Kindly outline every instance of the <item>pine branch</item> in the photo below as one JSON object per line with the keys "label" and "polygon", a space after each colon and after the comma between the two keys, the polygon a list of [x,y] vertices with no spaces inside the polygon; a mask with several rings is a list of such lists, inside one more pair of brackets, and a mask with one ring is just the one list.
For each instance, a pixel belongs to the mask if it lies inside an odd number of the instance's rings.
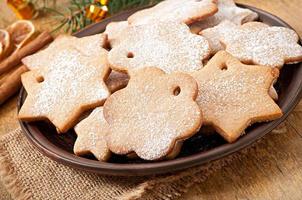
{"label": "pine branch", "polygon": [[[61,9],[55,8],[50,8],[46,6],[44,10],[52,13],[57,21],[58,19],[59,25],[52,31],[54,32],[59,30],[63,28],[65,32],[75,32],[94,22],[91,20],[86,18],[86,11],[89,6],[93,4],[96,5],[101,6],[100,3],[96,3],[96,1],[92,0],[70,0],[70,4],[68,8],[63,11],[58,11]],[[163,0],[109,0],[108,7],[109,9],[108,14],[112,15],[122,11],[137,7],[148,5],[153,5]],[[51,1],[49,0],[42,0],[45,1]]]}

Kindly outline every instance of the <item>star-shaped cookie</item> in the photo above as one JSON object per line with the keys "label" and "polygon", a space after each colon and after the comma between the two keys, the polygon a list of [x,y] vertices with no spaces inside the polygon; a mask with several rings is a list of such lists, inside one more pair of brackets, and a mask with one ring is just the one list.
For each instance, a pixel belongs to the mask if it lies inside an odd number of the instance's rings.
{"label": "star-shaped cookie", "polygon": [[158,23],[136,26],[130,26],[124,30],[119,45],[113,47],[109,54],[108,58],[111,68],[117,71],[126,72],[128,73],[136,69],[147,67],[153,67],[155,66],[163,70],[168,73],[176,71],[180,71],[184,72],[195,71],[203,67],[202,61],[209,56],[210,50],[207,40],[203,37],[198,35],[192,34],[187,26],[183,23],[171,22],[158,22]]}
{"label": "star-shaped cookie", "polygon": [[128,18],[128,22],[133,25],[149,24],[153,22],[163,21],[164,22],[171,21],[178,22],[182,22],[188,24],[201,20],[213,15],[217,12],[216,0],[166,0],[162,2],[151,8],[142,10],[135,13]]}
{"label": "star-shaped cookie", "polygon": [[214,127],[217,132],[221,135],[229,142],[234,142],[250,124],[257,122],[273,120],[282,116],[282,111],[270,96],[269,97],[268,91],[272,83],[279,74],[279,70],[275,68],[253,65],[245,65],[229,54],[224,51],[220,51],[214,56],[202,70],[191,74],[197,81],[199,88],[197,102],[202,110],[205,122],[205,125],[210,125]]}
{"label": "star-shaped cookie", "polygon": [[[51,60],[53,59],[58,55],[54,53],[50,53],[48,52],[53,52],[60,51],[60,49],[70,46],[75,49],[79,51],[84,55],[90,56],[95,56],[99,55],[99,51],[103,51],[103,48],[106,44],[107,38],[106,34],[95,34],[97,35],[88,36],[80,38],[68,35],[61,35],[56,38],[46,49],[42,50],[37,53],[30,56],[28,56],[22,59],[23,64],[27,66],[30,70],[48,68],[50,67],[48,63],[50,59]],[[57,66],[52,66],[55,67]]]}
{"label": "star-shaped cookie", "polygon": [[[18,115],[19,119],[26,121],[30,121],[43,120],[47,119],[53,123],[59,132],[63,133],[67,131],[75,125],[81,114],[85,111],[102,105],[106,99],[110,94],[104,81],[109,75],[110,69],[107,63],[107,50],[100,48],[92,54],[85,52],[79,51],[79,48],[75,48],[79,43],[70,44],[59,45],[57,49],[48,48],[39,53],[35,54],[31,62],[37,65],[38,69],[30,71],[22,75],[22,82],[28,94],[28,95]],[[38,60],[45,64],[40,66]],[[41,58],[37,55],[42,54]]]}
{"label": "star-shaped cookie", "polygon": [[216,26],[224,20],[228,20],[232,22],[237,25],[240,25],[244,23],[256,20],[258,18],[258,14],[248,9],[241,8],[237,6],[236,5],[233,0],[218,0],[218,12],[214,15],[203,20],[193,23],[190,27],[191,31],[194,33],[198,33],[202,30]]}
{"label": "star-shaped cookie", "polygon": [[225,46],[226,51],[230,53],[237,58],[242,62],[249,64],[256,64],[268,66],[281,68],[284,64],[289,63],[298,62],[302,61],[302,47],[298,44],[299,38],[297,34],[292,30],[288,28],[282,27],[271,27],[266,25],[259,22],[249,22],[241,26],[239,30],[235,31],[228,32],[228,34],[220,34],[220,40]]}
{"label": "star-shaped cookie", "polygon": [[99,161],[104,161],[108,160],[110,156],[110,152],[108,148],[106,143],[105,136],[108,132],[108,125],[104,118],[103,113],[103,107],[98,107],[86,118],[76,125],[75,130],[77,137],[74,147],[74,154],[81,156],[89,154],[93,154]]}

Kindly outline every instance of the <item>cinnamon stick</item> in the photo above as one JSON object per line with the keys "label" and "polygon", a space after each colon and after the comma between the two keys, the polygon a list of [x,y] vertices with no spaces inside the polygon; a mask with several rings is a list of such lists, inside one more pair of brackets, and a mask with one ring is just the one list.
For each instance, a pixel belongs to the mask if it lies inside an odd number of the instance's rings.
{"label": "cinnamon stick", "polygon": [[0,64],[0,75],[8,71],[14,67],[20,64],[22,59],[27,56],[32,54],[43,48],[46,45],[53,41],[53,37],[47,32],[42,32],[39,36],[29,43],[23,47],[12,54],[1,63]]}
{"label": "cinnamon stick", "polygon": [[15,94],[20,88],[22,84],[21,83],[21,74],[22,74],[27,71],[28,71],[28,68],[24,65],[19,66],[14,72],[8,75],[8,77],[6,77],[5,82],[1,85],[0,86],[0,105],[5,102],[8,98]]}

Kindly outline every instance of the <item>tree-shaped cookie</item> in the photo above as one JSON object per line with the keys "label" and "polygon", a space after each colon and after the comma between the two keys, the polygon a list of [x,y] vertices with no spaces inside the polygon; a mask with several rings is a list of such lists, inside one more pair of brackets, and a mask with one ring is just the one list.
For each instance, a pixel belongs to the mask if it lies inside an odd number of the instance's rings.
{"label": "tree-shaped cookie", "polygon": [[245,65],[229,54],[224,51],[220,51],[214,56],[202,70],[192,73],[198,84],[199,91],[198,94],[197,101],[201,108],[206,125],[212,125],[216,130],[220,134],[229,142],[234,142],[244,131],[250,124],[257,122],[273,120],[282,116],[282,111],[270,96],[269,97],[268,91],[273,81],[279,74],[279,70],[275,68],[253,65]]}
{"label": "tree-shaped cookie", "polygon": [[113,48],[109,53],[109,63],[114,70],[131,73],[135,69],[146,67],[153,67],[155,66],[160,68],[166,72],[182,71],[183,72],[195,71],[202,68],[203,66],[202,60],[208,57],[210,52],[209,46],[207,40],[201,36],[192,34],[187,26],[183,23],[169,22],[158,22],[158,23],[136,26],[130,26],[124,30],[119,45],[113,47]]}
{"label": "tree-shaped cookie", "polygon": [[103,107],[98,107],[86,118],[76,125],[75,130],[77,137],[74,147],[74,153],[80,156],[89,154],[93,154],[98,160],[103,161],[108,160],[110,156],[110,152],[108,148],[105,140],[105,136],[108,132],[108,125],[104,118],[103,113]]}
{"label": "tree-shaped cookie", "polygon": [[186,74],[178,72],[179,73],[166,74],[161,70],[157,68],[145,68],[136,71],[135,75],[131,78],[126,88],[118,91],[111,95],[104,104],[104,115],[109,127],[109,133],[106,138],[109,149],[113,152],[119,154],[128,154],[134,151],[141,159],[152,160],[156,160],[172,154],[173,151],[177,151],[181,142],[195,134],[200,127],[202,122],[202,117],[201,112],[195,100],[197,93],[197,85],[194,79],[190,76]]}
{"label": "tree-shaped cookie", "polygon": [[217,4],[218,8],[218,12],[216,13],[212,16],[200,21],[193,23],[190,27],[191,31],[195,33],[199,33],[202,30],[213,27],[225,20],[228,20],[232,22],[237,25],[241,25],[242,24],[250,21],[254,21],[258,16],[258,14],[248,9],[241,8],[237,6],[236,5],[233,0],[218,0]]}
{"label": "tree-shaped cookie", "polygon": [[216,13],[217,9],[216,0],[166,0],[162,2],[151,8],[142,10],[135,13],[128,18],[128,22],[133,25],[148,24],[155,22],[161,21],[166,22],[168,21],[181,22],[188,24],[204,19]]}
{"label": "tree-shaped cookie", "polygon": [[[110,71],[107,61],[107,51],[100,48],[98,52],[94,51],[94,54],[85,53],[74,47],[78,44],[65,44],[56,49],[48,48],[42,52],[50,57],[42,56],[45,66],[41,65],[41,68],[27,72],[22,77],[22,82],[28,94],[28,95],[18,115],[19,119],[27,121],[32,121],[48,119],[57,127],[58,132],[65,132],[74,126],[81,114],[85,111],[102,105],[109,94],[107,87],[104,82]],[[35,59],[32,60],[33,63],[38,63],[39,56],[35,55]]]}

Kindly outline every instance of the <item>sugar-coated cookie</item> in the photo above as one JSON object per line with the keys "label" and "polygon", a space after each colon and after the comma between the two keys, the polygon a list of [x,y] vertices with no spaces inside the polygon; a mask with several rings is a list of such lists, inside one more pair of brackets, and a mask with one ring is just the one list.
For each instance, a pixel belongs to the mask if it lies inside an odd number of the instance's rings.
{"label": "sugar-coated cookie", "polygon": [[76,125],[75,130],[77,137],[74,147],[74,154],[81,156],[89,154],[94,154],[95,158],[101,161],[105,161],[109,159],[110,155],[110,152],[108,148],[106,143],[105,136],[108,132],[108,125],[104,118],[103,113],[103,107],[99,107],[94,109],[92,113],[86,118]]}
{"label": "sugar-coated cookie", "polygon": [[127,74],[114,71],[111,71],[110,75],[109,76],[106,80],[105,82],[110,92],[112,93],[123,88],[127,86],[129,80],[129,76]]}
{"label": "sugar-coated cookie", "polygon": [[239,26],[230,21],[226,20],[215,26],[213,28],[209,28],[202,31],[199,34],[205,37],[208,41],[210,46],[211,52],[212,56],[213,55],[219,51],[222,50],[226,49],[225,48],[221,43],[220,41],[223,34],[227,35],[234,31],[238,31],[239,27]]}
{"label": "sugar-coated cookie", "polygon": [[205,125],[210,125],[214,127],[217,132],[221,135],[229,142],[234,142],[250,124],[257,122],[273,120],[282,116],[282,111],[270,96],[269,97],[268,91],[273,82],[279,76],[279,70],[275,68],[253,65],[254,66],[245,65],[228,53],[224,51],[220,51],[213,57],[203,69],[197,72],[193,72],[192,75],[197,81],[199,90],[198,94],[197,101],[201,108],[204,118]]}
{"label": "sugar-coated cookie", "polygon": [[[59,45],[54,49],[50,47],[40,52],[25,59],[29,68],[38,68],[22,75],[22,82],[28,94],[28,95],[18,115],[19,119],[26,121],[30,121],[43,120],[47,119],[53,123],[59,132],[64,133],[74,126],[83,112],[89,109],[92,109],[103,104],[105,100],[110,94],[104,81],[108,77],[110,70],[107,61],[107,50],[95,47],[98,51],[93,50],[89,52],[85,52],[85,47],[77,48],[78,43],[66,43]],[[56,46],[55,41],[53,45]]]}
{"label": "sugar-coated cookie", "polygon": [[298,44],[299,38],[297,34],[292,30],[288,28],[282,27],[270,27],[259,22],[250,22],[241,26],[239,31],[233,31],[228,34],[221,34],[221,41],[225,46],[226,51],[230,53],[237,58],[242,62],[249,64],[256,64],[268,66],[281,68],[284,64],[302,61],[302,47]]}
{"label": "sugar-coated cookie", "polygon": [[171,22],[158,22],[158,23],[136,26],[130,26],[124,30],[122,39],[119,45],[115,46],[109,53],[108,59],[111,67],[114,70],[128,73],[136,69],[155,66],[163,70],[168,73],[176,71],[188,72],[197,70],[203,67],[202,61],[209,56],[210,50],[207,40],[203,37],[198,35],[192,34],[187,26],[183,23]]}
{"label": "sugar-coated cookie", "polygon": [[195,80],[190,76],[186,74],[178,72],[170,74],[166,74],[161,70],[157,68],[145,68],[137,70],[128,83],[127,87],[112,94],[107,100],[104,105],[104,115],[109,127],[109,133],[106,137],[108,147],[113,152],[119,154],[128,154],[134,152],[141,158],[147,160],[155,160],[160,159],[177,152],[182,141],[194,135],[199,129],[202,123],[202,115],[199,107],[195,101],[198,89]]}
{"label": "sugar-coated cookie", "polygon": [[217,12],[217,4],[216,0],[166,0],[151,8],[142,10],[135,13],[128,18],[128,22],[133,25],[147,24],[155,22],[161,21],[168,22],[166,21],[182,22],[188,24],[201,20],[213,15]]}
{"label": "sugar-coated cookie", "polygon": [[116,46],[120,43],[120,38],[123,37],[123,31],[129,26],[128,21],[119,21],[117,22],[112,22],[107,25],[106,28],[105,32],[104,32],[107,36],[107,38],[111,48],[115,47]]}
{"label": "sugar-coated cookie", "polygon": [[[105,46],[106,42],[107,39],[105,34],[95,34],[97,35],[88,36],[80,38],[68,35],[61,35],[56,38],[46,49],[42,50],[37,53],[30,56],[28,56],[22,59],[23,64],[27,66],[29,70],[40,69],[48,67],[49,68],[50,66],[48,61],[56,58],[57,54],[53,52],[59,51],[58,52],[63,48],[66,48],[70,46],[75,49],[79,51],[84,55],[90,56],[91,55],[98,55],[99,51],[103,51],[103,47]],[[53,65],[51,66],[55,67],[57,66]],[[48,53],[51,52],[53,53]]]}
{"label": "sugar-coated cookie", "polygon": [[225,20],[228,20],[232,22],[237,25],[240,25],[244,23],[256,20],[258,18],[258,14],[248,9],[241,8],[237,6],[236,5],[233,0],[218,0],[218,12],[214,15],[210,17],[200,21],[194,23],[190,25],[190,28],[192,32],[197,34],[198,33],[202,30],[213,27]]}

